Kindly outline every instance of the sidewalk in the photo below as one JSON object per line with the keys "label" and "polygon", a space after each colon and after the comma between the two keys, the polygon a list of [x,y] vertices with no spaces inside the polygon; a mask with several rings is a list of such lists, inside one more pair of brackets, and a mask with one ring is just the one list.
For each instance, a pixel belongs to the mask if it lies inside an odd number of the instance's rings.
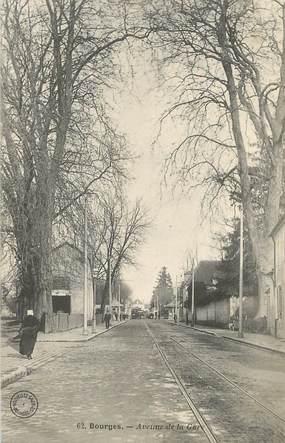
{"label": "sidewalk", "polygon": [[[39,332],[38,335],[37,342],[82,342],[89,341],[98,335],[99,335],[108,331],[106,328],[104,323],[99,323],[101,324],[96,325],[96,332],[92,332],[92,327],[88,327],[88,334],[83,335],[83,331],[82,327],[66,331],[53,333],[43,334],[45,333]],[[109,330],[126,322],[127,321],[114,321],[110,327]]]}
{"label": "sidewalk", "polygon": [[[17,333],[19,326],[7,326],[6,322],[2,322],[1,353],[1,386],[2,388],[15,381],[29,374],[41,366],[64,354],[70,347],[74,347],[75,343],[88,341],[108,331],[103,323],[96,326],[96,333],[92,333],[90,326],[88,329],[88,334],[83,336],[82,327],[67,331],[46,334],[39,332],[32,360],[28,360],[26,357],[19,354],[19,341],[12,341],[12,339]],[[114,322],[109,330],[124,323],[124,322]]]}
{"label": "sidewalk", "polygon": [[[283,354],[285,354],[285,339],[276,338],[272,336],[265,334],[261,334],[245,332],[244,334],[244,338],[238,338],[238,331],[233,331],[229,330],[203,326],[204,325],[197,325],[194,329],[201,332],[206,333],[245,344],[246,345],[255,347]],[[187,328],[192,326],[188,326],[184,323],[180,323],[179,325]]]}

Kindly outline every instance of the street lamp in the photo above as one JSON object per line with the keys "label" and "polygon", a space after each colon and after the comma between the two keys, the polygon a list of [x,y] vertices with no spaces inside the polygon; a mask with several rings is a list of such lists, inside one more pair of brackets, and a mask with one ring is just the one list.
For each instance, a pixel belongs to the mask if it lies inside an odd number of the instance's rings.
{"label": "street lamp", "polygon": [[118,284],[118,297],[119,301],[118,314],[119,322],[121,319],[121,288],[120,275],[119,273]]}
{"label": "street lamp", "polygon": [[192,264],[192,296],[191,313],[191,320],[192,326],[194,329],[195,325],[195,270],[194,263],[194,259],[193,257]]}
{"label": "street lamp", "polygon": [[94,267],[92,271],[93,285],[93,317],[92,328],[92,332],[95,333],[96,331],[96,299],[97,281],[97,274],[98,270],[95,268]]}
{"label": "street lamp", "polygon": [[177,274],[176,277],[176,289],[175,304],[175,308],[176,320],[178,324],[179,322],[179,316],[178,299],[178,283]]}
{"label": "street lamp", "polygon": [[88,255],[87,246],[87,195],[85,196],[84,215],[84,278],[83,299],[83,335],[88,335],[87,317],[88,313],[87,309],[88,297],[87,289],[88,287],[88,281],[87,277],[88,267],[88,258],[87,253]]}
{"label": "street lamp", "polygon": [[159,293],[160,289],[157,289],[156,296],[157,313],[157,316],[156,318],[158,321],[159,317]]}
{"label": "street lamp", "polygon": [[109,311],[112,317],[112,295],[111,278],[111,265],[110,254],[109,256],[109,264],[108,269],[109,267],[108,279],[108,283],[109,299]]}
{"label": "street lamp", "polygon": [[243,207],[241,203],[240,222],[240,259],[239,280],[239,329],[238,336],[243,339],[243,251],[244,243],[243,239],[244,235],[244,224]]}

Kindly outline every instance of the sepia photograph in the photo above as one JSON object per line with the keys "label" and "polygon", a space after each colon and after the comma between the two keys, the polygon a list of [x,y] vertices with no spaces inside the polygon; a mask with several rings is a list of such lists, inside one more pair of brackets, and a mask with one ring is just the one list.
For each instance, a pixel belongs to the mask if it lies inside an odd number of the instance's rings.
{"label": "sepia photograph", "polygon": [[1,98],[0,102],[1,160],[0,186],[1,190],[1,442],[6,443],[285,443],[285,0],[1,0]]}

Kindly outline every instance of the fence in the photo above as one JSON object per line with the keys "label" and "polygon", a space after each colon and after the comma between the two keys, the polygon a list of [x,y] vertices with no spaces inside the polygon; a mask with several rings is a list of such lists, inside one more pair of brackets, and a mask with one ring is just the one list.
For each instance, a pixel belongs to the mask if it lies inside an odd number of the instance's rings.
{"label": "fence", "polygon": [[[211,326],[224,328],[229,326],[231,313],[231,298],[213,301],[207,305],[196,307],[196,323],[198,324]],[[257,310],[257,304],[258,302],[257,297],[248,297],[243,301],[244,325],[244,331],[264,333],[267,332],[267,321],[266,317],[254,317]],[[238,299],[235,299],[234,308],[232,314],[237,315],[238,309]]]}
{"label": "fence", "polygon": [[[45,333],[65,331],[79,327],[83,327],[83,314],[78,314],[56,313],[51,314],[45,314],[42,321],[41,330]],[[96,324],[102,323],[102,314],[96,313]],[[92,320],[88,320],[88,325],[92,325]]]}
{"label": "fence", "polygon": [[45,314],[43,323],[42,328],[44,333],[56,332],[63,331],[83,326],[83,314],[77,314],[57,313],[52,314]]}
{"label": "fence", "polygon": [[220,327],[228,327],[230,315],[230,303],[229,299],[221,299],[223,300],[214,301],[204,306],[198,306],[196,309],[196,322],[199,324]]}

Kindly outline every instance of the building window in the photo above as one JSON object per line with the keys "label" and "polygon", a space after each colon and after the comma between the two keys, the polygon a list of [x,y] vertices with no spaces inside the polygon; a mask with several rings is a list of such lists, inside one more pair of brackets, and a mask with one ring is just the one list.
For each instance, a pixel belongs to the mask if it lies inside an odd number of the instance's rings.
{"label": "building window", "polygon": [[280,286],[278,286],[277,293],[277,298],[278,314],[278,318],[281,319],[282,319],[283,315],[283,308],[282,291],[282,287]]}

